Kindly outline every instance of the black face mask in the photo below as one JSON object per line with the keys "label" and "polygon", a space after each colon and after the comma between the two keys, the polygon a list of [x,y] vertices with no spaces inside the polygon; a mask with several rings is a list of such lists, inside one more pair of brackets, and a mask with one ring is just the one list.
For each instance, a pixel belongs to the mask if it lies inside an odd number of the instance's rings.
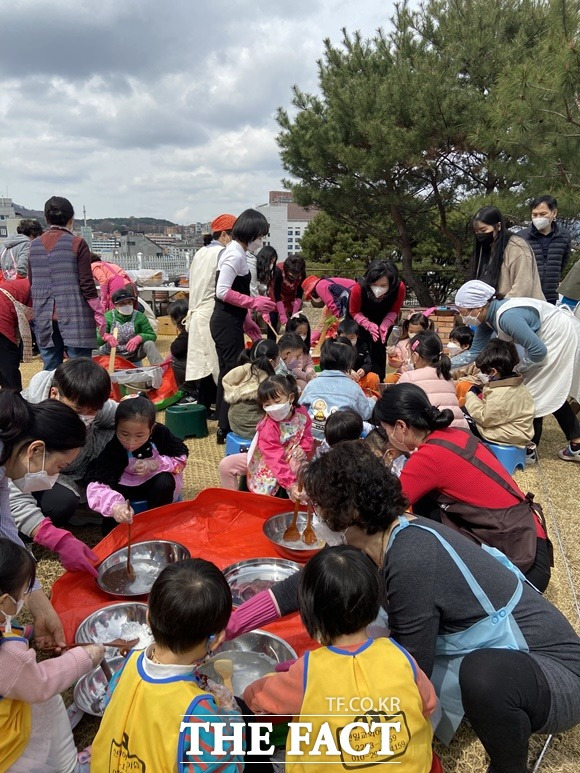
{"label": "black face mask", "polygon": [[486,246],[492,246],[494,239],[494,231],[489,233],[479,233],[475,234],[476,239],[481,245]]}

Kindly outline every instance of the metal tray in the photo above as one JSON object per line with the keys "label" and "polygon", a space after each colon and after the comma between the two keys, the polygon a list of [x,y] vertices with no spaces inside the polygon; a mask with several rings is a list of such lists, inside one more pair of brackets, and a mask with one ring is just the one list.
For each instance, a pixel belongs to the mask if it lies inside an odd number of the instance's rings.
{"label": "metal tray", "polygon": [[[100,665],[79,679],[74,688],[73,695],[75,704],[84,712],[97,717],[102,717],[104,712],[104,707],[103,703],[106,692],[108,681]],[[118,656],[107,660],[112,672],[114,672],[120,668],[124,661],[123,657]]]}
{"label": "metal tray", "polygon": [[[82,643],[99,643],[123,637],[122,632],[124,624],[136,623],[146,626],[147,604],[140,602],[118,602],[99,609],[94,612],[82,621],[77,629],[75,636],[75,642]],[[105,648],[105,654],[106,658],[114,657],[119,651],[115,648]],[[134,649],[141,649],[149,645],[150,640],[137,643]]]}
{"label": "metal tray", "polygon": [[[332,543],[322,538],[312,546],[306,545],[302,540],[289,542],[283,540],[283,534],[292,521],[293,517],[293,510],[272,516],[263,524],[263,533],[279,554],[285,558],[302,563],[306,562],[326,545]],[[302,533],[307,525],[307,515],[303,512],[299,512],[297,520],[297,528]],[[321,527],[321,522],[315,514],[312,519],[312,525],[315,531]],[[340,535],[336,533],[336,540],[331,544],[340,544]],[[333,535],[327,528],[323,526],[325,535]]]}
{"label": "metal tray", "polygon": [[152,540],[133,543],[131,547],[131,563],[136,575],[135,579],[131,580],[126,573],[127,547],[117,550],[103,561],[98,568],[97,584],[107,594],[118,597],[132,597],[148,595],[155,580],[165,566],[171,563],[185,559],[190,558],[190,551],[180,543],[163,540]]}
{"label": "metal tray", "polygon": [[273,671],[276,664],[297,657],[296,652],[287,642],[275,635],[263,630],[256,630],[242,635],[231,641],[224,642],[215,654],[199,668],[199,672],[219,683],[223,683],[222,677],[215,672],[212,664],[219,659],[231,659],[234,667],[232,681],[235,695],[241,696],[246,687],[254,681]]}
{"label": "metal tray", "polygon": [[233,606],[237,607],[261,591],[269,588],[279,582],[289,577],[300,570],[300,565],[296,562],[284,559],[270,558],[257,558],[240,561],[227,567],[223,572],[230,586],[232,593]]}

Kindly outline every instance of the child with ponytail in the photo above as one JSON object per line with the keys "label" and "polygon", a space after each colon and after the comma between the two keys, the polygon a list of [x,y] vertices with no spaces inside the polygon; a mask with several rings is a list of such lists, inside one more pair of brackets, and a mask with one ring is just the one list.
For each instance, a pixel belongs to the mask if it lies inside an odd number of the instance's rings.
{"label": "child with ponytail", "polygon": [[424,390],[431,404],[440,409],[451,409],[454,419],[451,426],[455,428],[469,429],[467,421],[460,407],[451,375],[451,362],[448,356],[444,354],[442,341],[434,331],[422,331],[412,338],[410,342],[410,353],[412,369],[402,373],[398,383],[415,383]]}

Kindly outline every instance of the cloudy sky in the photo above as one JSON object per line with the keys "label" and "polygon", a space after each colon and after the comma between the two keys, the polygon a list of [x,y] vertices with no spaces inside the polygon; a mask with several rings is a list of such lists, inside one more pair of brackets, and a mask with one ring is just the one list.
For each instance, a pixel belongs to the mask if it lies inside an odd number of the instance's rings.
{"label": "cloudy sky", "polygon": [[221,211],[237,212],[267,200],[267,191],[279,188],[282,171],[277,153],[275,111],[278,106],[289,106],[293,83],[308,91],[316,90],[316,61],[321,54],[324,37],[339,41],[342,26],[371,36],[378,26],[387,26],[393,2],[381,0],[207,0],[50,0],[13,0],[0,10],[0,193],[27,207],[40,209],[51,194],[68,196],[79,214],[85,204],[88,217],[155,216],[181,223],[209,220]]}

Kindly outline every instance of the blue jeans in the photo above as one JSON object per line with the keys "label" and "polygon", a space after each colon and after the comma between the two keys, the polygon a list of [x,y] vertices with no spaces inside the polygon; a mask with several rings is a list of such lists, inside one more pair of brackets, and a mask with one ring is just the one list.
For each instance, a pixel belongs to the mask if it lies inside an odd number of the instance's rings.
{"label": "blue jeans", "polygon": [[[64,361],[65,347],[57,321],[53,321],[53,346],[46,348],[39,348],[42,361],[44,366],[44,370],[51,371],[55,369]],[[84,348],[67,346],[66,351],[69,358],[80,357],[92,358],[92,348]]]}

